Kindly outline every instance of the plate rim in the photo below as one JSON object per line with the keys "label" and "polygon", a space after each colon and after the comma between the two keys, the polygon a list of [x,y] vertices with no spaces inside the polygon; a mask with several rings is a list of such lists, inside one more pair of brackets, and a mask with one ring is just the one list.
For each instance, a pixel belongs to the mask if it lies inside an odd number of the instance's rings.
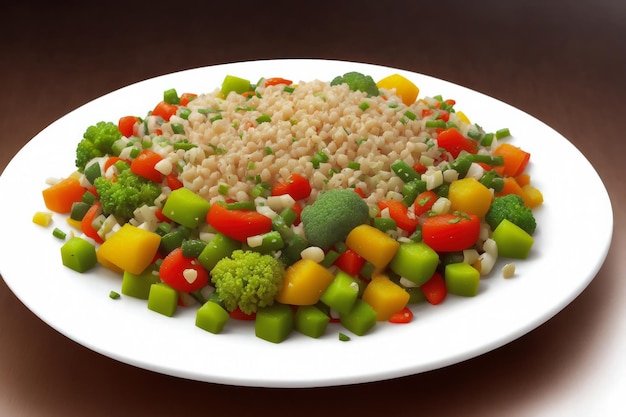
{"label": "plate rim", "polygon": [[[564,141],[565,146],[570,146],[572,152],[583,159],[596,177],[602,187],[599,191],[606,203],[605,228],[602,245],[599,249],[597,258],[586,277],[551,309],[543,312],[540,320],[531,322],[502,338],[487,345],[481,345],[470,352],[441,358],[437,362],[425,367],[409,367],[387,371],[381,369],[372,374],[357,373],[350,375],[336,375],[332,377],[317,376],[313,378],[306,377],[287,380],[272,379],[258,375],[252,378],[244,378],[225,374],[217,376],[195,374],[189,370],[180,370],[158,364],[130,358],[119,351],[112,351],[72,333],[63,325],[49,319],[39,306],[31,305],[31,299],[16,285],[14,276],[8,277],[3,273],[8,264],[5,260],[0,259],[0,271],[3,279],[9,288],[25,306],[44,322],[67,337],[92,350],[118,361],[165,374],[202,381],[244,386],[301,387],[343,385],[384,380],[432,370],[458,363],[491,351],[520,337],[544,323],[558,313],[580,295],[595,277],[605,260],[611,244],[613,231],[613,212],[609,195],[600,176],[587,159],[572,143],[551,127],[527,113],[508,104],[485,94],[451,82],[446,80],[404,69],[360,62],[327,59],[289,58],[291,59],[269,59],[233,62],[193,68],[149,78],[120,88],[88,102],[69,112],[46,127],[25,144],[11,160],[0,175],[0,189],[5,191],[10,188],[5,179],[19,169],[15,166],[26,152],[36,145],[51,131],[69,119],[90,109],[95,103],[137,88],[139,84],[150,85],[159,81],[183,76],[247,66],[255,67],[262,63],[276,65],[287,65],[338,66],[393,71],[413,76],[439,84],[443,83],[454,90],[463,91],[469,94],[481,96],[482,100],[496,103],[503,108],[522,115]],[[285,350],[278,346],[272,346],[278,351]],[[0,248],[5,245],[0,237]]]}

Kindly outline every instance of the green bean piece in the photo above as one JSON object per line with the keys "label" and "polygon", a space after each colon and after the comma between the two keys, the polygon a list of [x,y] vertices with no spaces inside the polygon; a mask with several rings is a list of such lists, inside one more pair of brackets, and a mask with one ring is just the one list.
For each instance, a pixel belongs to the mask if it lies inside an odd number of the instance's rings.
{"label": "green bean piece", "polygon": [[331,249],[325,254],[324,258],[320,264],[321,265],[328,268],[329,267],[333,265],[335,261],[339,258],[340,254],[336,251]]}
{"label": "green bean piece", "polygon": [[192,258],[197,258],[201,254],[205,247],[206,247],[207,243],[201,240],[197,239],[189,239],[191,240],[186,240],[182,242],[181,247],[183,257]]}
{"label": "green bean piece", "polygon": [[425,122],[425,127],[428,128],[444,128],[446,127],[446,123],[445,121],[441,119],[436,119],[438,120],[429,120]]}
{"label": "green bean piece", "polygon": [[511,134],[509,128],[504,128],[497,130],[495,133],[495,135],[497,139],[502,139],[511,136]]}
{"label": "green bean piece", "polygon": [[492,143],[494,138],[494,134],[492,133],[486,133],[482,138],[480,143],[481,143],[482,146],[491,146]]}
{"label": "green bean piece", "polygon": [[177,92],[174,88],[166,90],[165,89],[163,97],[165,102],[169,104],[176,104],[176,105],[180,103],[180,99]]}
{"label": "green bean piece", "polygon": [[181,246],[185,238],[180,231],[176,230],[168,233],[161,237],[160,245],[159,250],[162,254],[166,255],[175,249]]}
{"label": "green bean piece", "polygon": [[74,220],[78,220],[78,221],[82,220],[86,213],[89,209],[91,205],[81,201],[73,203],[71,207],[70,218]]}
{"label": "green bean piece", "polygon": [[256,210],[256,206],[254,202],[255,201],[239,201],[241,202],[226,203],[225,205],[228,210]]}
{"label": "green bean piece", "polygon": [[184,126],[180,123],[171,123],[170,126],[172,129],[173,133],[178,134],[183,134],[185,133]]}
{"label": "green bean piece", "polygon": [[398,160],[391,164],[391,167],[395,174],[402,179],[404,183],[408,183],[417,180],[421,180],[421,175],[412,168],[409,164],[402,160]]}
{"label": "green bean piece", "polygon": [[259,252],[266,253],[279,250],[283,248],[285,244],[283,239],[281,235],[278,231],[273,230],[262,235],[262,240],[261,245],[253,248],[252,249]]}
{"label": "green bean piece", "polygon": [[52,233],[53,236],[59,239],[63,240],[65,239],[67,235],[65,232],[58,228],[55,228]]}
{"label": "green bean piece", "polygon": [[298,214],[291,208],[285,208],[282,212],[281,210],[280,216],[284,218],[285,222],[288,226],[290,226],[294,224],[298,217]]}
{"label": "green bean piece", "polygon": [[374,227],[384,232],[391,230],[395,230],[397,227],[396,221],[390,218],[375,217],[374,222]]}

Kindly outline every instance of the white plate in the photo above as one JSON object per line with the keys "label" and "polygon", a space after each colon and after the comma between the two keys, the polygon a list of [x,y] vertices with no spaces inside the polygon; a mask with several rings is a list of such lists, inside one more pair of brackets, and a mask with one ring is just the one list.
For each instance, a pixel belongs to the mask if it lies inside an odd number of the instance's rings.
{"label": "white plate", "polygon": [[[350,62],[315,60],[266,60],[199,68],[154,78],[115,91],[80,107],[44,129],[17,154],[0,177],[0,254],[0,272],[11,290],[37,316],[70,339],[111,358],[149,370],[190,379],[231,385],[277,387],[310,387],[361,383],[415,374],[454,364],[493,350],[531,331],[558,313],[586,288],[604,261],[610,245],[613,226],[611,203],[602,181],[585,157],[566,139],[540,121],[500,101],[468,89],[424,75],[378,66]],[[405,75],[421,88],[420,96],[440,95],[457,100],[456,107],[490,132],[507,126],[514,135],[513,142],[532,153],[530,171],[534,184],[544,193],[545,203],[537,212],[536,243],[529,259],[518,262],[515,278],[503,279],[498,272],[482,282],[479,295],[473,299],[450,296],[439,306],[423,304],[415,309],[415,321],[405,325],[379,324],[367,335],[344,342],[338,340],[339,325],[332,326],[322,339],[313,339],[294,333],[285,343],[274,344],[255,338],[252,323],[230,321],[224,334],[214,335],[194,327],[195,309],[180,309],[173,319],[148,311],[145,301],[124,297],[118,300],[109,299],[110,290],[120,290],[120,278],[103,269],[81,275],[61,266],[60,241],[50,235],[52,228],[41,228],[32,223],[33,212],[45,209],[41,195],[46,178],[65,176],[73,170],[75,146],[87,126],[102,120],[115,121],[124,114],[144,114],[160,100],[165,89],[174,88],[179,92],[208,92],[219,86],[227,73],[255,80],[261,77],[281,76],[295,81],[316,79],[329,80],[348,71],[360,71],[378,79],[395,72]],[[55,225],[68,230],[61,216],[55,216]],[[593,212],[594,222],[586,221]]]}

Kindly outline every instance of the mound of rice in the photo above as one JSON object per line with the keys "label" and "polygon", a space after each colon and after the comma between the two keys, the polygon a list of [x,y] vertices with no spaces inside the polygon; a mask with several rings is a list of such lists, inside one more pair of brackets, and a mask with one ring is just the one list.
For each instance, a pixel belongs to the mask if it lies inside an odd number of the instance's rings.
{"label": "mound of rice", "polygon": [[[320,191],[333,188],[359,187],[367,196],[368,203],[373,203],[393,192],[401,191],[402,181],[392,172],[390,165],[399,158],[410,164],[439,155],[439,151],[429,141],[433,129],[425,129],[419,114],[429,105],[424,99],[407,108],[393,92],[384,91],[384,96],[368,97],[363,92],[350,90],[346,84],[333,86],[328,82],[315,80],[299,83],[291,93],[282,85],[259,88],[256,95],[249,97],[233,93],[222,99],[217,91],[199,96],[188,105],[192,111],[186,120],[174,115],[170,123],[181,123],[185,128],[184,137],[197,146],[188,150],[169,151],[166,156],[182,170],[181,177],[185,186],[209,200],[232,198],[239,201],[250,200],[251,189],[259,182],[271,184],[287,179],[294,172],[309,178],[313,189],[310,200],[314,200]],[[322,151],[326,160],[315,167],[312,158]],[[169,124],[163,124],[164,134],[171,135],[170,141],[176,141],[176,134],[165,131]]]}

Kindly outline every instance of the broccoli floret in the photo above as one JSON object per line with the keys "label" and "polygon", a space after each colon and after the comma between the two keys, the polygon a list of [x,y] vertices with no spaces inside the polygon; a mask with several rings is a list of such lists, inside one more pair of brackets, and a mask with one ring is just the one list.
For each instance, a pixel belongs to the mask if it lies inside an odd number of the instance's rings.
{"label": "broccoli floret", "polygon": [[229,257],[223,258],[211,269],[211,280],[215,286],[217,296],[219,297],[228,311],[233,311],[238,307],[243,313],[250,314],[256,312],[258,308],[273,305],[276,294],[281,290],[285,273],[283,264],[277,259],[270,255],[252,251],[236,250]]}
{"label": "broccoli floret", "polygon": [[337,76],[331,81],[331,85],[337,85],[345,83],[349,86],[350,90],[355,91],[361,91],[367,93],[368,96],[379,96],[379,90],[375,82],[371,76],[367,75],[357,72],[349,72],[341,76]]}
{"label": "broccoli floret", "polygon": [[503,219],[507,219],[532,235],[536,228],[536,220],[531,209],[525,206],[521,196],[514,194],[509,194],[503,196],[495,197],[494,200],[485,216],[485,220],[493,230],[498,226]]}
{"label": "broccoli floret", "polygon": [[87,163],[94,158],[113,154],[112,149],[113,143],[122,137],[117,125],[111,122],[100,121],[95,125],[89,126],[83,135],[83,139],[78,144],[76,150],[76,156],[75,163],[79,172],[83,172]]}
{"label": "broccoli floret", "polygon": [[104,177],[99,177],[94,180],[94,185],[102,205],[102,210],[105,215],[113,214],[119,220],[127,221],[133,217],[133,212],[143,205],[153,206],[155,200],[161,193],[161,188],[159,184],[140,177],[127,168],[121,171],[117,176],[116,180],[112,181]]}
{"label": "broccoli floret", "polygon": [[357,226],[369,222],[369,209],[367,203],[352,189],[331,189],[320,194],[313,204],[305,207],[301,214],[301,220],[307,240],[313,245],[326,249],[339,242],[345,240],[349,232]]}

